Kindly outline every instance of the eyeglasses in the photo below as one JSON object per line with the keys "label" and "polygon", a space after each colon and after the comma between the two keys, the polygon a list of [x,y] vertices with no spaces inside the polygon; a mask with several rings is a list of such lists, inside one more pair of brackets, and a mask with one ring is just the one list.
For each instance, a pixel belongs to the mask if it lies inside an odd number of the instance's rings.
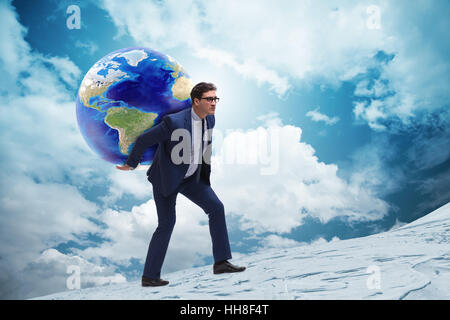
{"label": "eyeglasses", "polygon": [[203,97],[201,98],[200,99],[200,100],[203,99],[207,100],[209,103],[214,102],[212,101],[219,102],[220,98],[216,97]]}

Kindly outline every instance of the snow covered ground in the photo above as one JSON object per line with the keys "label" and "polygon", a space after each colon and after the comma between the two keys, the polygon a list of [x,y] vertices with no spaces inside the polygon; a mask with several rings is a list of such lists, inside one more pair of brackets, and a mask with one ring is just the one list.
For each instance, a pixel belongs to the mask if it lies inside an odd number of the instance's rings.
{"label": "snow covered ground", "polygon": [[447,204],[431,213],[411,223],[394,230],[361,238],[332,241],[328,243],[319,243],[287,249],[273,249],[232,260],[236,264],[248,266],[244,273],[214,275],[210,266],[189,269],[163,275],[170,283],[167,287],[140,287],[140,281],[78,290],[73,290],[41,297],[34,299],[224,299],[411,299],[450,299],[450,203]]}

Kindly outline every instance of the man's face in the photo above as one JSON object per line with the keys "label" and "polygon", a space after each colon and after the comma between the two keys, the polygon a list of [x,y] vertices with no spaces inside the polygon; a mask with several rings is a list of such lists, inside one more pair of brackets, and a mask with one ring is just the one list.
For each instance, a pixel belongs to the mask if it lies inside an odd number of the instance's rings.
{"label": "man's face", "polygon": [[202,96],[202,99],[199,99],[195,98],[194,100],[194,104],[197,110],[204,114],[209,115],[214,115],[216,106],[216,100],[210,101],[208,101],[208,98],[216,98],[216,91],[213,90],[205,92]]}

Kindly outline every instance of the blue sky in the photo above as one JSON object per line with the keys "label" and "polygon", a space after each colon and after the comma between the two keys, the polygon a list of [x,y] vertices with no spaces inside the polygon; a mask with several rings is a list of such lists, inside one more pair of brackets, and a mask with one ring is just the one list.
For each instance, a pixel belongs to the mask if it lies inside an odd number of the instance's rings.
{"label": "blue sky", "polygon": [[[156,212],[144,171],[122,174],[90,150],[78,130],[75,115],[75,98],[83,76],[95,62],[110,52],[126,47],[143,46],[168,54],[184,66],[194,82],[209,81],[216,83],[221,98],[216,117],[216,157],[236,142],[277,133],[279,138],[278,169],[273,175],[261,175],[261,165],[217,163],[213,170],[213,187],[224,202],[235,261],[239,262],[239,256],[269,247],[290,247],[312,242],[366,236],[416,219],[449,202],[450,164],[449,65],[450,45],[447,34],[449,6],[448,1],[325,1],[292,3],[288,1],[264,2],[174,1],[104,1],[4,1],[0,4],[1,32],[0,69],[5,76],[0,80],[2,166],[7,169],[1,173],[1,263],[2,297],[27,297],[66,289],[67,265],[81,265],[83,286],[138,279],[142,269],[149,239],[156,225]],[[177,221],[163,272],[212,263],[206,217],[194,205],[179,199]],[[67,29],[67,9],[69,5],[78,5],[81,15],[81,29]],[[42,278],[30,288],[21,286],[24,280]],[[251,149],[242,152],[251,157]]]}

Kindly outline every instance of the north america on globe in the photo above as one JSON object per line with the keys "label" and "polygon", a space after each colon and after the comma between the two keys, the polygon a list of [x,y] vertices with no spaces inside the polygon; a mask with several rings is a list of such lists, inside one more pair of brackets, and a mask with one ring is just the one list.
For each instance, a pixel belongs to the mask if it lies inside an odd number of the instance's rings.
{"label": "north america on globe", "polygon": [[[190,93],[193,86],[188,74],[181,65],[169,56],[147,48],[138,47],[117,50],[107,55],[94,64],[89,70],[82,81],[77,95],[76,106],[77,121],[83,137],[91,149],[103,159],[114,164],[121,164],[125,162],[137,137],[160,122],[165,115],[176,112],[191,106]],[[149,165],[152,161],[157,146],[153,146],[144,153],[141,163]]]}

